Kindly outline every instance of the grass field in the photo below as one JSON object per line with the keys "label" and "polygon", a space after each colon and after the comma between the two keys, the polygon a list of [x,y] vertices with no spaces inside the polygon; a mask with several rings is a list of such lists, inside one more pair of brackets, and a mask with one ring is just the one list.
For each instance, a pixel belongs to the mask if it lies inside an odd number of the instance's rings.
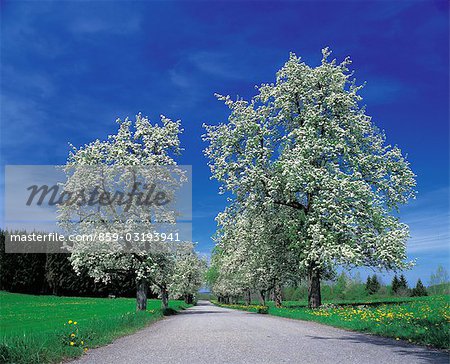
{"label": "grass field", "polygon": [[[135,299],[123,298],[112,299],[98,298],[85,298],[25,295],[0,292],[0,363],[38,363],[57,362],[66,357],[74,357],[82,354],[84,350],[109,343],[115,338],[135,331],[162,317],[161,304],[159,300],[149,300],[147,312],[135,313]],[[175,310],[183,309],[189,306],[182,301],[170,301],[169,307]]]}
{"label": "grass field", "polygon": [[[427,345],[448,350],[450,341],[450,297],[446,295],[435,296],[411,298],[412,297],[367,301],[341,301],[329,302],[322,308],[313,310],[306,308],[306,302],[284,302],[282,308],[275,308],[272,302],[268,303],[268,314],[302,320],[315,321],[337,327],[380,335],[419,344]],[[249,307],[241,305],[220,305],[226,307],[249,310],[254,312],[258,309],[256,305]]]}

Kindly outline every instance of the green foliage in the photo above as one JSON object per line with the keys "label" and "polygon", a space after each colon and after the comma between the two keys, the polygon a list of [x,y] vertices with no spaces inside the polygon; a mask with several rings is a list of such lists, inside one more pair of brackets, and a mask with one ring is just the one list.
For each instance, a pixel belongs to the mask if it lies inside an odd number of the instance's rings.
{"label": "green foliage", "polygon": [[205,300],[216,299],[216,298],[213,294],[206,292],[198,292],[196,296],[197,300]]}
{"label": "green foliage", "polygon": [[372,276],[368,276],[366,284],[366,290],[370,296],[376,293],[380,290],[381,285],[379,281],[377,276],[375,274]]}
{"label": "green foliage", "polygon": [[400,287],[400,283],[398,278],[397,275],[394,275],[391,285],[391,289],[393,294],[397,294],[397,291],[398,293]]}
{"label": "green foliage", "polygon": [[47,290],[47,286],[45,280],[45,266],[46,254],[5,254],[5,232],[0,229],[0,290],[6,290],[20,292],[38,293]]}
{"label": "green foliage", "polygon": [[449,275],[446,269],[441,265],[439,265],[436,272],[432,273],[430,277],[429,284],[429,290],[431,294],[450,294],[450,288]]}
{"label": "green foliage", "polygon": [[417,297],[426,296],[428,295],[428,293],[421,280],[419,278],[417,282],[415,289],[414,287],[411,293],[411,296]]}
{"label": "green foliage", "polygon": [[[404,276],[401,280],[395,275],[390,286],[382,285],[377,276],[369,276],[366,283],[361,283],[361,279],[358,275],[353,277],[343,271],[335,281],[328,281],[321,284],[321,296],[324,301],[337,301],[341,302],[348,301],[364,301],[370,297],[371,300],[376,299],[386,300],[394,296],[402,297],[401,301],[405,298],[410,296],[439,295],[450,294],[450,283],[445,283],[427,288],[423,285],[421,279],[419,286],[412,290],[407,287],[407,282]],[[288,286],[283,289],[283,296],[286,301],[303,301],[307,298],[308,290],[305,282],[301,282],[296,286]]]}
{"label": "green foliage", "polygon": [[357,283],[350,281],[342,297],[344,299],[354,300],[363,298],[367,297],[367,293],[365,287],[365,285],[361,283]]}
{"label": "green foliage", "polygon": [[[147,312],[135,312],[135,299],[120,298],[116,299],[37,296],[0,292],[1,307],[0,312],[2,319],[0,323],[0,363],[39,363],[60,362],[64,358],[76,357],[82,354],[84,348],[91,348],[109,343],[114,339],[120,336],[131,333],[162,317],[161,305],[159,300],[149,300]],[[179,310],[190,306],[181,301],[169,301],[169,307],[173,310]],[[73,332],[77,340],[68,341]],[[77,322],[76,328],[74,331],[74,322]],[[73,341],[74,345],[69,344]],[[70,319],[72,323],[68,324]]]}
{"label": "green foliage", "polygon": [[219,272],[217,267],[214,265],[210,265],[208,269],[206,270],[205,275],[205,280],[206,282],[209,287],[212,287],[217,280],[219,276]]}
{"label": "green foliage", "polygon": [[257,309],[257,313],[262,314],[268,314],[268,307],[266,306],[259,306]]}
{"label": "green foliage", "polygon": [[396,293],[396,295],[401,296],[410,296],[411,293],[406,279],[404,275],[402,274],[401,274],[398,281],[398,287]]}
{"label": "green foliage", "polygon": [[448,283],[443,283],[435,285],[430,286],[428,287],[428,291],[430,294],[431,295],[450,295],[450,283],[446,282]]}
{"label": "green foliage", "polygon": [[402,274],[401,273],[399,280],[399,288],[402,289],[408,289],[408,284],[406,279],[404,275]]}
{"label": "green foliage", "polygon": [[89,296],[104,297],[110,294],[118,296],[135,297],[136,287],[135,281],[132,275],[117,275],[113,281],[108,284],[97,282],[87,274],[86,270],[81,271],[80,276],[75,273],[68,258],[69,254],[55,253],[42,254],[44,253],[9,254],[5,253],[5,235],[8,233],[0,229],[0,290],[19,293],[34,294],[47,294],[73,296]]}
{"label": "green foliage", "polygon": [[344,271],[338,277],[335,287],[335,296],[338,298],[344,298],[344,296],[348,283],[348,278]]}
{"label": "green foliage", "polygon": [[[290,301],[298,301],[307,298],[308,293],[308,289],[307,284],[303,283],[295,287],[287,287],[283,289],[283,296],[285,300]],[[326,296],[325,295],[324,291],[328,288],[330,287],[326,285],[322,285],[322,297]],[[327,292],[327,297],[329,296],[329,292]]]}

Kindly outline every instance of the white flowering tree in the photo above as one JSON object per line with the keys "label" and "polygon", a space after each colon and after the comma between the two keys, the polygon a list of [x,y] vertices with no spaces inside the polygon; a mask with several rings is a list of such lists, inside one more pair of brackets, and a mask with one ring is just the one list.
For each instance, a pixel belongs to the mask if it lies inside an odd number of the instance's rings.
{"label": "white flowering tree", "polygon": [[298,264],[288,231],[283,224],[287,217],[283,213],[293,213],[287,209],[282,207],[274,211],[248,208],[242,211],[233,206],[217,216],[217,220],[221,226],[216,238],[220,258],[216,263],[218,268],[221,291],[221,296],[244,296],[249,305],[251,291],[256,291],[259,295],[261,304],[265,305],[265,296],[267,292],[273,291],[276,306],[281,306],[282,297],[281,293],[283,285],[293,279],[298,274]]}
{"label": "white flowering tree", "polygon": [[341,63],[329,59],[330,51],[324,48],[322,63],[317,67],[310,67],[293,54],[277,74],[276,83],[260,85],[256,96],[250,102],[238,98],[235,102],[228,96],[217,96],[231,109],[228,122],[206,127],[205,140],[210,144],[205,151],[213,177],[222,183],[222,191],[230,191],[243,210],[256,205],[268,210],[283,206],[297,212],[284,220],[284,228],[296,234],[291,234],[292,246],[295,246],[301,266],[307,272],[309,283],[308,301],[311,308],[321,305],[320,282],[324,270],[331,266],[369,266],[388,269],[404,268],[406,264],[406,242],[409,236],[408,227],[395,216],[398,207],[414,197],[415,177],[399,148],[388,144],[384,135],[375,125],[361,104],[360,86],[356,85],[348,68],[350,61],[348,57]]}
{"label": "white flowering tree", "polygon": [[176,256],[176,260],[173,271],[169,291],[174,298],[182,297],[186,303],[191,304],[194,302],[195,296],[206,280],[204,278],[207,265],[206,261],[198,256],[194,249],[194,244],[186,244],[183,248],[179,250]]}
{"label": "white flowering tree", "polygon": [[228,272],[226,268],[230,266],[227,261],[233,261],[231,257],[226,252],[221,250],[219,245],[217,245],[214,250],[211,259],[210,265],[208,271],[208,280],[207,282],[211,289],[212,293],[216,295],[220,303],[226,303],[237,302],[238,298],[244,295],[248,286],[248,281],[245,281],[237,269],[237,265],[232,265],[232,270]]}
{"label": "white flowering tree", "polygon": [[[173,199],[175,189],[185,181],[186,177],[181,169],[177,167],[174,157],[180,153],[179,135],[182,131],[179,120],[175,122],[161,115],[161,124],[152,125],[147,118],[139,114],[134,122],[128,119],[123,121],[117,120],[119,127],[117,134],[111,135],[104,141],[97,140],[79,148],[74,147],[68,158],[65,168],[68,178],[63,187],[68,200],[72,199],[72,203],[59,204],[59,222],[67,233],[89,236],[93,239],[72,242],[67,247],[71,253],[71,262],[76,272],[86,269],[95,280],[107,282],[122,272],[132,272],[135,276],[137,284],[137,310],[146,310],[148,285],[157,289],[161,296],[164,309],[168,304],[168,288],[175,263],[176,246],[169,241],[157,241],[141,234],[153,233],[155,224],[159,223],[174,224],[176,212],[166,202],[149,204],[142,202],[144,194],[150,198],[149,190],[156,185],[163,190],[158,192],[168,200]],[[87,200],[92,198],[92,193],[96,193],[93,201]],[[121,190],[129,193],[121,196]],[[90,197],[85,197],[88,190]],[[169,173],[168,166],[173,167]]]}

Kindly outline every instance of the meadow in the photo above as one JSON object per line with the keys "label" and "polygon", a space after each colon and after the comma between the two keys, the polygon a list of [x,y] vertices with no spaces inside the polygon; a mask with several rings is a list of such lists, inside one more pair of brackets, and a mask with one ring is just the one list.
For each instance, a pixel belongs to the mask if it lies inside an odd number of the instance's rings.
{"label": "meadow", "polygon": [[[38,296],[0,292],[0,363],[41,363],[58,362],[65,358],[75,357],[80,355],[91,348],[107,344],[117,337],[131,333],[162,317],[161,302],[157,300],[148,300],[147,312],[135,312],[136,300],[131,298],[118,298],[114,299],[43,296]],[[169,308],[175,311],[184,309],[190,306],[181,301],[169,301]]]}
{"label": "meadow", "polygon": [[[308,309],[305,301],[289,301],[283,302],[283,308],[276,308],[272,302],[268,302],[267,309],[267,314],[295,319],[319,322],[325,324],[346,329],[374,334],[387,337],[442,349],[450,349],[450,295],[436,295],[427,297],[396,297],[389,299],[384,299],[360,301],[327,301],[320,309]],[[246,306],[241,304],[235,305],[221,305],[220,306],[251,311],[265,313],[261,306],[256,305]]]}

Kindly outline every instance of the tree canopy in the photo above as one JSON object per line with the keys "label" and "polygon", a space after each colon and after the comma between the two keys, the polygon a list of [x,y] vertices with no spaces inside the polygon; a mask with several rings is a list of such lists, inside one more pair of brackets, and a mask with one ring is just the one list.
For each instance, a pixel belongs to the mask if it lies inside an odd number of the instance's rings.
{"label": "tree canopy", "polygon": [[[257,87],[257,93],[249,102],[239,98],[234,101],[228,96],[217,95],[230,109],[229,121],[215,125],[206,125],[204,140],[209,143],[204,153],[209,159],[212,177],[221,182],[221,192],[232,193],[232,204],[251,221],[260,216],[283,216],[281,224],[285,239],[277,240],[280,244],[278,251],[294,248],[300,269],[306,271],[310,282],[310,306],[320,306],[320,276],[330,267],[338,265],[347,267],[366,266],[389,269],[395,269],[407,267],[405,246],[409,235],[407,226],[399,221],[395,214],[399,206],[414,197],[415,176],[400,149],[387,143],[384,133],[377,128],[361,103],[360,91],[362,86],[357,85],[348,67],[351,63],[349,57],[340,63],[330,59],[330,51],[324,48],[322,62],[318,67],[310,67],[293,53],[277,74],[275,82]],[[259,229],[252,229],[252,235],[259,236]],[[241,217],[234,217],[236,227]],[[262,241],[255,239],[255,246]]]}

